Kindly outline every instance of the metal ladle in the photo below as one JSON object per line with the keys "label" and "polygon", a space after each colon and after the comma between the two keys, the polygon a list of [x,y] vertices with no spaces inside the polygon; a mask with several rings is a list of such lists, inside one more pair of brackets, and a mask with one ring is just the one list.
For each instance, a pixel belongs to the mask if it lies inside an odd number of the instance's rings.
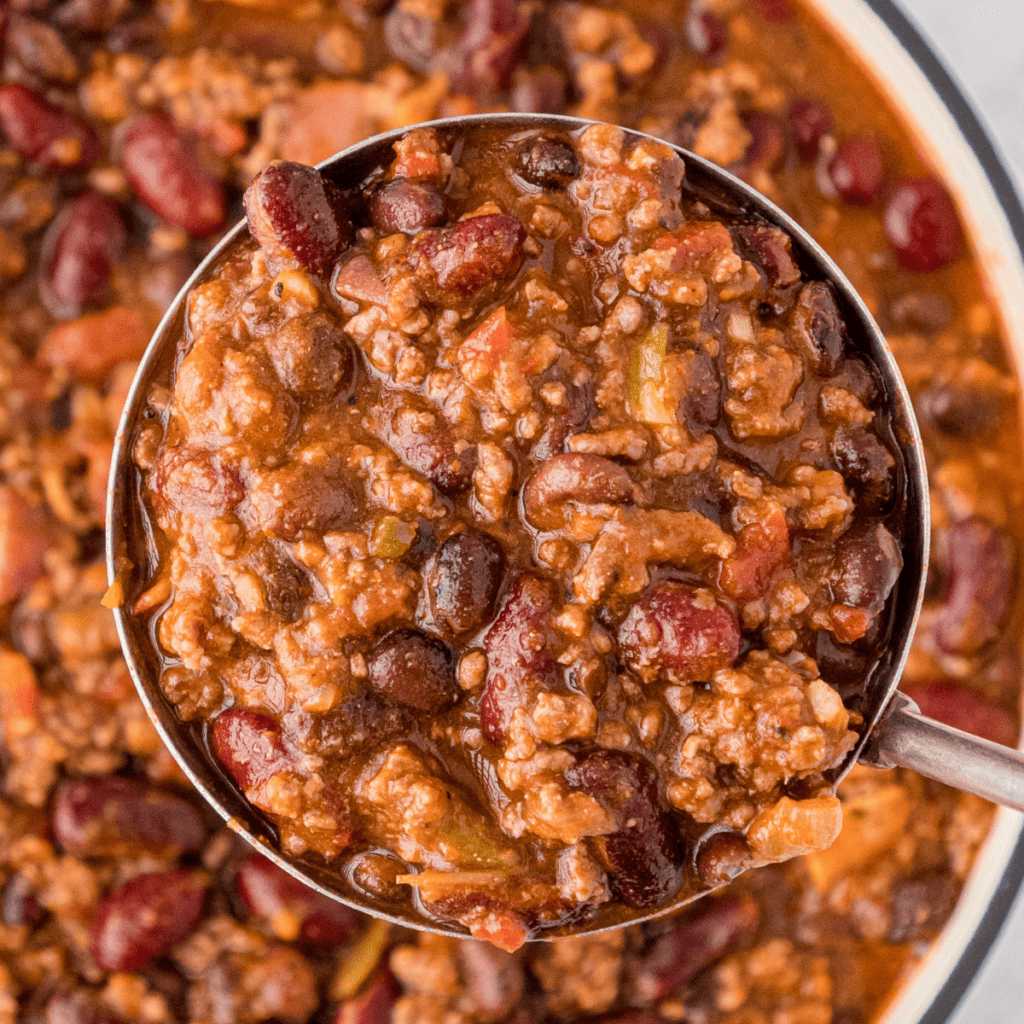
{"label": "metal ladle", "polygon": [[[686,164],[686,182],[701,199],[725,213],[751,213],[782,229],[792,239],[794,256],[806,277],[831,282],[850,337],[875,364],[905,469],[898,499],[906,513],[903,540],[904,567],[888,605],[889,642],[852,704],[864,718],[864,729],[854,750],[829,775],[837,783],[857,761],[882,768],[901,766],[1004,805],[1024,811],[1024,755],[926,718],[897,687],[910,647],[924,593],[930,533],[927,479],[921,439],[908,392],[882,333],[853,287],[819,245],[789,216],[742,181],[708,161],[677,147]],[[125,658],[148,715],[188,778],[234,831],[288,872],[315,889],[368,914],[411,927],[459,936],[467,934],[458,923],[426,920],[410,905],[407,911],[379,905],[334,870],[282,854],[273,848],[273,833],[216,765],[197,730],[183,725],[160,689],[155,644],[149,625],[123,605],[113,610]],[[132,463],[133,442],[154,381],[167,372],[189,293],[248,230],[243,220],[220,241],[186,283],[160,323],[140,363],[115,437],[107,507],[106,556],[110,583],[119,582],[127,595],[136,592],[142,581],[134,576],[129,552],[142,550],[145,541],[138,473]],[[357,185],[393,158],[392,144],[410,129],[404,128],[362,141],[318,165],[321,171],[344,188]],[[428,124],[450,134],[462,128],[493,126],[512,131],[551,128],[574,132],[591,122],[566,116],[519,114],[487,114],[442,119]],[[698,897],[691,895],[678,903],[615,923],[585,922],[537,934],[539,939],[624,926],[664,914]],[[626,130],[635,139],[650,137]]]}

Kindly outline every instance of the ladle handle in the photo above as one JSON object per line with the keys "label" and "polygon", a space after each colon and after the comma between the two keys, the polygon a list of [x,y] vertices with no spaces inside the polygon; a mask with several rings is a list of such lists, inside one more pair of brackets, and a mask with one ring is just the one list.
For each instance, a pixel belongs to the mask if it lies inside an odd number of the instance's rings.
{"label": "ladle handle", "polygon": [[1005,806],[1024,811],[1024,754],[1014,749],[983,739],[923,716],[915,703],[903,694],[897,692],[886,715],[876,727],[859,760],[879,768],[902,767],[912,769],[930,778]]}

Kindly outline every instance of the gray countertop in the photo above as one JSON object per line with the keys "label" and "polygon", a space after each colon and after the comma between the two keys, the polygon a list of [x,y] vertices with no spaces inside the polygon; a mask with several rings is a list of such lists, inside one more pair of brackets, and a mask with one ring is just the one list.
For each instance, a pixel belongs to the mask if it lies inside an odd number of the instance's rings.
{"label": "gray countertop", "polygon": [[[970,96],[1016,176],[1024,194],[1024,0],[901,0],[902,5],[930,40]],[[1002,933],[986,963],[952,1019],[950,1024],[1022,1024],[1024,1020],[1024,899],[1018,898]]]}

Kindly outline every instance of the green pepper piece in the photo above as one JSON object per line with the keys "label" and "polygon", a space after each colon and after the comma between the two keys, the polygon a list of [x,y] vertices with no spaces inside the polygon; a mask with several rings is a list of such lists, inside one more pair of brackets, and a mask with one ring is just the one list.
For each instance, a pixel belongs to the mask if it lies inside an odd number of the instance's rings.
{"label": "green pepper piece", "polygon": [[397,559],[406,553],[415,541],[417,533],[417,527],[393,515],[386,515],[376,523],[370,537],[369,549],[371,554],[376,557]]}
{"label": "green pepper piece", "polygon": [[380,962],[389,940],[389,924],[383,921],[373,921],[344,958],[331,986],[331,996],[338,1000],[354,997],[370,977]]}

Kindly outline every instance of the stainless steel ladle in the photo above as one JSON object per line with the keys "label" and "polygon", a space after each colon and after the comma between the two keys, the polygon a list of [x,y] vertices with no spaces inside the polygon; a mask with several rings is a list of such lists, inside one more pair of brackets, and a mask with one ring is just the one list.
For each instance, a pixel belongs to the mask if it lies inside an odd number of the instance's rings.
{"label": "stainless steel ladle", "polygon": [[[807,277],[832,283],[851,338],[876,365],[906,474],[898,499],[906,516],[903,543],[904,568],[889,603],[889,642],[854,702],[864,719],[864,730],[854,750],[831,774],[837,783],[857,761],[881,768],[902,766],[1009,807],[1024,811],[1024,755],[923,717],[911,700],[897,691],[923,599],[930,535],[928,489],[922,444],[911,402],[895,361],[877,324],[847,279],[816,242],[785,213],[738,178],[694,154],[678,149],[686,164],[686,180],[700,198],[725,212],[755,214],[790,235],[796,259]],[[182,724],[161,691],[154,639],[149,625],[123,605],[113,609],[125,657],[147,713],[188,778],[234,831],[302,882],[365,913],[411,927],[460,936],[467,933],[454,922],[428,921],[410,905],[407,911],[378,905],[333,869],[282,854],[273,848],[273,832],[220,770],[204,746],[200,731]],[[145,544],[138,474],[132,463],[132,446],[154,381],[166,372],[181,328],[187,294],[248,231],[244,220],[228,233],[195,271],[162,319],[142,359],[119,424],[114,447],[107,505],[106,555],[110,584],[120,583],[124,594],[138,593],[142,583],[128,554]],[[393,158],[392,144],[410,129],[404,128],[361,141],[318,166],[343,188],[355,186]],[[550,128],[572,131],[591,123],[564,115],[488,114],[442,119],[428,124],[450,134],[460,129],[493,125],[511,131]],[[618,927],[662,915],[697,897],[613,924],[588,922],[536,935],[545,939]]]}

